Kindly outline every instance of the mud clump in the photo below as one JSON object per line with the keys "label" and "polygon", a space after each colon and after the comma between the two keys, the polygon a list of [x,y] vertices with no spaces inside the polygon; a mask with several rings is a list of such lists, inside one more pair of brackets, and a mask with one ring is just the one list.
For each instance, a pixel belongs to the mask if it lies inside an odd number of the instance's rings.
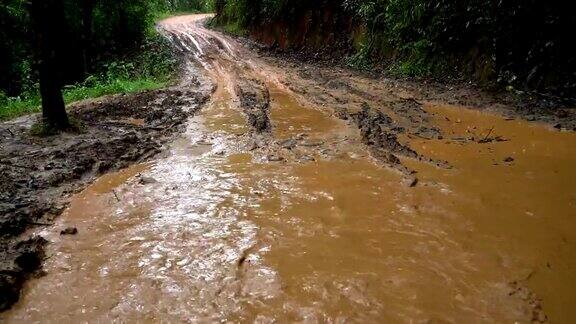
{"label": "mud clump", "polygon": [[403,128],[395,126],[395,125],[391,118],[379,110],[372,109],[368,104],[364,103],[360,112],[352,115],[353,119],[357,125],[361,132],[362,138],[365,144],[386,150],[393,153],[412,158],[418,158],[418,153],[409,147],[400,143],[396,134],[404,132]]}
{"label": "mud clump", "polygon": [[35,237],[24,241],[16,242],[10,242],[13,244],[3,244],[0,248],[0,312],[9,309],[11,305],[18,301],[20,292],[25,281],[32,276],[42,274],[39,272],[45,254],[44,249],[48,241],[40,237]]}
{"label": "mud clump", "polygon": [[372,109],[367,103],[363,103],[361,111],[347,115],[343,111],[339,111],[338,116],[344,119],[353,121],[360,131],[363,143],[368,146],[373,157],[381,162],[405,173],[410,173],[409,170],[402,165],[400,159],[395,155],[399,155],[411,158],[420,158],[419,154],[409,147],[400,143],[396,134],[404,132],[403,128],[396,126],[393,120],[387,115],[379,110]]}
{"label": "mud clump", "polygon": [[60,232],[60,235],[74,235],[78,234],[78,229],[75,227],[70,227],[66,228]]}
{"label": "mud clump", "polygon": [[[205,93],[167,89],[127,95],[123,95],[77,104],[70,107],[70,116],[82,125],[82,131],[78,134],[62,134],[44,138],[31,135],[30,129],[39,116],[33,115],[0,124],[0,253],[2,257],[0,264],[0,311],[7,309],[17,300],[23,282],[40,268],[41,262],[32,262],[32,256],[41,261],[45,242],[42,238],[23,241],[18,238],[28,227],[47,225],[62,212],[70,195],[80,190],[104,172],[121,169],[135,163],[145,161],[160,152],[163,144],[184,128],[184,122],[201,107],[208,97]],[[135,119],[145,121],[135,124]]]}
{"label": "mud clump", "polygon": [[542,300],[535,295],[531,290],[526,287],[524,280],[519,281],[514,281],[509,284],[511,291],[509,295],[519,298],[525,302],[531,314],[531,323],[551,323],[548,317],[545,313],[542,306]]}
{"label": "mud clump", "polygon": [[251,79],[242,79],[236,87],[236,91],[240,99],[240,104],[248,123],[254,132],[259,133],[270,133],[272,129],[272,125],[270,119],[270,94],[268,89],[262,82]]}

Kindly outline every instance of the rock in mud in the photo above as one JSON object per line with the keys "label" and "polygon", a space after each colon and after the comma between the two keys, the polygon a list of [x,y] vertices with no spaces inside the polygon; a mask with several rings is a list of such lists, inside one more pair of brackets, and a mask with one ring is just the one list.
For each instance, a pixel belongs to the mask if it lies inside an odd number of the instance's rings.
{"label": "rock in mud", "polygon": [[276,155],[269,155],[267,158],[268,161],[273,162],[280,162],[285,160],[284,157]]}
{"label": "rock in mud", "polygon": [[288,139],[283,141],[282,141],[278,143],[282,148],[288,149],[292,149],[297,146],[297,141],[293,139]]}
{"label": "rock in mud", "polygon": [[198,145],[206,146],[210,146],[214,144],[213,143],[208,141],[204,139],[202,139],[195,143]]}
{"label": "rock in mud", "polygon": [[299,158],[299,160],[302,162],[312,162],[316,161],[314,157],[309,155],[304,155]]}
{"label": "rock in mud", "polygon": [[156,183],[159,182],[155,179],[151,177],[148,177],[143,176],[139,177],[139,184],[143,185],[147,185]]}
{"label": "rock in mud", "polygon": [[306,147],[316,147],[321,146],[325,143],[323,141],[317,140],[305,140],[307,141],[303,141],[300,145]]}
{"label": "rock in mud", "polygon": [[60,235],[74,235],[78,234],[78,229],[75,227],[68,227],[60,232]]}
{"label": "rock in mud", "polygon": [[413,177],[405,180],[405,184],[409,187],[412,188],[417,186],[419,182],[419,179],[415,177]]}

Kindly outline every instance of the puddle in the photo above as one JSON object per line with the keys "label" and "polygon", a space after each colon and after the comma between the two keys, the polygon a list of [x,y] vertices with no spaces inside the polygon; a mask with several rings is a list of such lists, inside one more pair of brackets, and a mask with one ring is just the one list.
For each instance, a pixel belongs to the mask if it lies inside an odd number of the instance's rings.
{"label": "puddle", "polygon": [[[543,307],[551,319],[561,323],[574,321],[576,314],[570,309],[576,300],[576,192],[574,186],[576,179],[574,164],[576,157],[576,134],[569,132],[560,132],[544,126],[517,120],[506,120],[500,117],[479,112],[451,107],[427,107],[446,136],[443,140],[422,141],[416,140],[411,143],[421,154],[449,161],[454,166],[454,170],[443,170],[413,163],[412,167],[420,171],[420,179],[431,184],[437,183],[446,195],[443,204],[452,204],[454,210],[468,218],[479,235],[476,243],[481,249],[497,251],[501,264],[506,265],[504,274],[512,280],[521,280],[543,300]],[[498,138],[502,140],[482,144],[461,138],[473,138],[482,142],[490,132],[489,138]]]}
{"label": "puddle", "polygon": [[271,118],[274,123],[274,137],[280,139],[292,138],[302,134],[306,134],[312,137],[325,137],[327,133],[334,132],[339,126],[343,131],[345,127],[342,122],[329,117],[322,112],[312,109],[307,109],[302,114],[303,106],[292,97],[285,90],[281,90],[269,84],[272,99],[271,106]]}
{"label": "puddle", "polygon": [[[460,322],[529,322],[537,315],[527,306],[537,295],[546,314],[555,322],[574,322],[576,259],[576,195],[572,187],[576,182],[572,161],[576,160],[576,135],[518,121],[506,121],[497,116],[447,107],[428,107],[445,136],[442,140],[407,139],[421,154],[450,162],[452,169],[441,169],[406,158],[403,162],[418,171],[419,184],[413,189],[404,184],[401,174],[374,164],[362,147],[353,143],[330,157],[304,162],[263,163],[241,148],[238,135],[249,132],[232,93],[230,70],[211,73],[219,86],[210,104],[189,123],[186,133],[172,144],[167,157],[105,176],[75,197],[69,209],[59,218],[56,226],[41,233],[54,243],[49,247],[50,259],[44,264],[48,275],[27,285],[22,300],[6,316],[6,323],[45,321],[131,321],[384,322],[414,322],[437,321]],[[272,87],[272,120],[275,138],[283,139],[303,133],[326,141],[355,133],[344,129],[342,122],[297,103],[288,92]],[[58,231],[68,226],[78,227],[79,235],[61,237]],[[221,51],[238,54],[235,45],[222,41]],[[464,138],[489,139],[499,136],[503,139],[482,144],[468,141]],[[197,42],[208,42],[215,34],[202,34],[200,29]]]}

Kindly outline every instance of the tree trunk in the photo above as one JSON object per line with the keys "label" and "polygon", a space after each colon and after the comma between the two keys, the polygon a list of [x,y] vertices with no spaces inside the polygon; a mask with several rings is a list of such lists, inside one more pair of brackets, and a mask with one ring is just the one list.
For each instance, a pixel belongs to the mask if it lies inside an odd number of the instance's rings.
{"label": "tree trunk", "polygon": [[60,56],[62,47],[61,42],[63,37],[64,9],[62,0],[32,0],[30,10],[30,14],[33,24],[35,35],[35,50],[37,66],[40,80],[40,92],[42,99],[42,106],[43,120],[45,124],[56,129],[63,130],[70,128],[69,120],[65,108],[62,92],[62,83],[61,72],[62,66]]}

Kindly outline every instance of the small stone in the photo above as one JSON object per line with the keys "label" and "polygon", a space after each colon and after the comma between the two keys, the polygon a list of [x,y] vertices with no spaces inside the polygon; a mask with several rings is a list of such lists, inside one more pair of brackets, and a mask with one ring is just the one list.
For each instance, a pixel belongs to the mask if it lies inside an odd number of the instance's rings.
{"label": "small stone", "polygon": [[60,235],[74,235],[78,234],[78,231],[76,227],[68,227],[60,232]]}
{"label": "small stone", "polygon": [[249,151],[253,151],[259,148],[257,144],[254,142],[252,142],[246,145],[246,150]]}
{"label": "small stone", "polygon": [[273,162],[277,162],[284,161],[284,158],[280,156],[274,155],[270,155],[267,157],[268,161]]}
{"label": "small stone", "polygon": [[314,147],[323,145],[325,143],[322,141],[307,140],[309,141],[305,141],[300,145],[307,147]]}
{"label": "small stone", "polygon": [[314,162],[315,160],[315,158],[311,156],[307,155],[303,155],[305,156],[300,157],[300,160],[304,162]]}
{"label": "small stone", "polygon": [[195,144],[199,145],[210,146],[214,144],[206,140],[203,139],[199,141]]}
{"label": "small stone", "polygon": [[563,109],[561,109],[556,112],[556,116],[559,118],[567,118],[569,115],[567,111]]}
{"label": "small stone", "polygon": [[288,139],[279,143],[280,145],[281,146],[286,149],[290,149],[294,148],[297,144],[296,140],[292,139]]}
{"label": "small stone", "polygon": [[157,180],[153,178],[149,177],[140,177],[139,182],[142,185],[146,185],[150,184],[157,183]]}
{"label": "small stone", "polygon": [[417,186],[417,185],[419,181],[419,179],[415,177],[407,179],[406,183],[408,187],[412,188]]}
{"label": "small stone", "polygon": [[504,162],[509,163],[513,162],[514,160],[514,158],[510,157],[508,157],[504,159]]}

